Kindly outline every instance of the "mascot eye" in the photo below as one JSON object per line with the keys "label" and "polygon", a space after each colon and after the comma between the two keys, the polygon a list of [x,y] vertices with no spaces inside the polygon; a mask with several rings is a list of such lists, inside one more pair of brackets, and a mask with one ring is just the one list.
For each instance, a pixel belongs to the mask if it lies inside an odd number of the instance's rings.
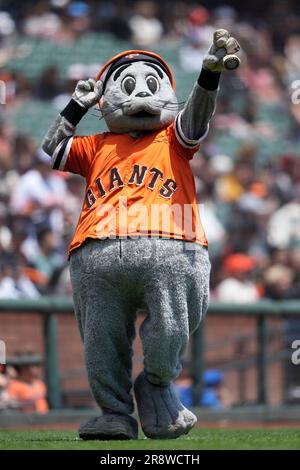
{"label": "mascot eye", "polygon": [[159,88],[159,84],[157,79],[156,77],[151,75],[147,78],[146,82],[150,91],[154,94],[158,89]]}
{"label": "mascot eye", "polygon": [[128,95],[132,94],[132,93],[135,88],[136,82],[134,78],[130,76],[126,76],[122,82],[122,87],[124,92],[125,91]]}

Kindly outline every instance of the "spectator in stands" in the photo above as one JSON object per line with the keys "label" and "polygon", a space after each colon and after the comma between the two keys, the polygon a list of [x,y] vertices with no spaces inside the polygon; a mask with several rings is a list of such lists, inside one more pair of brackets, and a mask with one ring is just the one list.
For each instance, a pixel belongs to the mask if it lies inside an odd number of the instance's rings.
{"label": "spectator in stands", "polygon": [[45,383],[40,378],[40,368],[37,366],[30,363],[25,363],[15,366],[17,373],[17,378],[10,380],[7,390],[8,397],[15,402],[20,410],[21,411],[27,412],[48,413],[48,405],[46,397],[47,393]]}
{"label": "spectator in stands", "polygon": [[55,66],[51,66],[43,71],[41,76],[37,83],[33,96],[38,99],[45,100],[51,100],[61,93],[61,87],[59,81],[58,71]]}
{"label": "spectator in stands", "polygon": [[[203,375],[203,390],[199,405],[205,407],[211,408],[219,410],[229,408],[232,406],[232,399],[228,390],[224,385],[224,377],[223,373],[216,369],[207,369]],[[184,406],[193,406],[192,383],[192,379],[188,373],[188,369],[184,368],[182,373],[175,383],[178,395]]]}
{"label": "spectator in stands", "polygon": [[163,28],[162,24],[157,15],[157,6],[154,2],[150,1],[140,1],[136,3],[135,9],[136,9],[135,13],[129,21],[129,25],[131,29],[132,33],[132,41],[135,46],[142,49],[150,48],[157,44],[161,38],[163,33]]}
{"label": "spectator in stands", "polygon": [[21,175],[11,198],[11,211],[15,214],[30,216],[33,225],[37,227],[48,225],[57,233],[61,234],[63,230],[63,215],[61,209],[66,193],[66,185],[62,177],[58,174],[52,171],[49,157],[41,149],[37,153],[34,168]]}
{"label": "spectator in stands", "polygon": [[270,216],[268,231],[268,240],[271,245],[280,248],[288,248],[294,242],[300,242],[300,183],[294,189],[294,197],[286,204],[281,207]]}
{"label": "spectator in stands", "polygon": [[30,10],[29,8],[23,22],[23,30],[26,35],[30,37],[37,38],[42,38],[51,39],[55,37],[59,30],[62,24],[60,17],[53,11],[49,10],[49,1],[41,0],[31,5]]}
{"label": "spectator in stands", "polygon": [[55,287],[61,273],[65,266],[65,260],[63,255],[59,253],[58,246],[58,241],[54,232],[49,228],[44,228],[38,232],[37,236],[38,248],[38,253],[34,262],[33,261],[33,266],[39,274],[40,283],[38,285],[40,291],[46,293],[50,293]]}
{"label": "spectator in stands", "polygon": [[129,25],[129,21],[131,6],[124,2],[115,2],[107,1],[99,3],[96,20],[94,24],[94,31],[106,31],[113,34],[117,38],[123,40],[130,41],[131,35],[131,29]]}
{"label": "spectator in stands", "polygon": [[[291,292],[292,292],[294,275],[293,270],[290,268],[279,264],[271,266],[265,271],[263,276],[264,288],[264,293],[265,297],[275,300],[281,300],[286,299],[292,297]],[[300,291],[297,293],[300,294]]]}
{"label": "spectator in stands", "polygon": [[12,256],[9,257],[9,259],[3,259],[3,255],[0,264],[0,298],[10,298],[14,299],[22,297],[32,298],[34,299],[39,297],[39,293],[35,286],[22,270],[21,264],[15,264]]}
{"label": "spectator in stands", "polygon": [[15,22],[12,17],[8,12],[4,11],[0,11],[0,42],[5,42],[5,38],[11,36],[15,31]]}
{"label": "spectator in stands", "polygon": [[88,3],[81,1],[74,1],[69,4],[67,8],[66,14],[63,18],[63,22],[59,31],[56,38],[60,42],[73,42],[79,40],[82,36],[88,32],[91,24],[90,9]]}
{"label": "spectator in stands", "polygon": [[188,72],[196,72],[198,64],[202,62],[204,55],[206,54],[215,28],[210,23],[210,12],[205,8],[201,6],[193,9],[188,15],[186,33],[186,42],[179,48],[179,55],[181,67]]}
{"label": "spectator in stands", "polygon": [[10,384],[12,380],[13,380],[17,377],[17,373],[14,367],[10,365],[6,365],[0,364],[0,411],[3,409],[14,408],[18,405],[13,398],[9,395],[8,390]]}
{"label": "spectator in stands", "polygon": [[9,401],[9,396],[7,392],[8,385],[8,381],[7,377],[2,370],[3,365],[0,365],[0,410],[8,407]]}
{"label": "spectator in stands", "polygon": [[8,251],[11,245],[12,237],[12,233],[10,229],[6,224],[7,218],[7,208],[6,208],[4,203],[0,203],[0,253],[2,252]]}
{"label": "spectator in stands", "polygon": [[228,256],[224,261],[225,277],[216,288],[215,293],[216,299],[223,302],[240,303],[247,303],[259,300],[260,296],[258,288],[251,278],[251,274],[255,266],[255,261],[250,256],[240,253],[236,253]]}

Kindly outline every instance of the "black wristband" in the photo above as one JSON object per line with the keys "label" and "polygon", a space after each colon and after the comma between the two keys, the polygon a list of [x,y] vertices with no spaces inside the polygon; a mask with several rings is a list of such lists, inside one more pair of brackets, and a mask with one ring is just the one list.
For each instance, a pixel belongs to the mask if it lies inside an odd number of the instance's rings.
{"label": "black wristband", "polygon": [[197,82],[198,82],[199,86],[200,86],[205,89],[211,91],[216,90],[218,87],[221,74],[221,72],[213,72],[202,68]]}
{"label": "black wristband", "polygon": [[77,125],[85,114],[89,111],[85,108],[78,104],[75,100],[71,99],[67,105],[62,111],[60,115],[66,118],[72,125],[77,126]]}

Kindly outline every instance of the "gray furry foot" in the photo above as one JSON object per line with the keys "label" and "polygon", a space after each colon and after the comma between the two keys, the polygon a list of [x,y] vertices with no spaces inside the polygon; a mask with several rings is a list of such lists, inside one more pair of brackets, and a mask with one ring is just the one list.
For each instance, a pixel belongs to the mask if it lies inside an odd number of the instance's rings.
{"label": "gray furry foot", "polygon": [[189,432],[195,424],[197,420],[196,416],[182,405],[172,384],[165,386],[161,386],[150,383],[146,377],[145,373],[141,373],[135,381],[134,388],[137,405],[142,428],[146,436],[153,439],[169,439],[176,438]]}
{"label": "gray furry foot", "polygon": [[111,413],[106,413],[101,416],[91,419],[87,422],[81,425],[79,429],[79,437],[84,440],[124,440],[137,439],[138,435],[138,425],[136,420],[132,417],[128,415],[115,414]]}

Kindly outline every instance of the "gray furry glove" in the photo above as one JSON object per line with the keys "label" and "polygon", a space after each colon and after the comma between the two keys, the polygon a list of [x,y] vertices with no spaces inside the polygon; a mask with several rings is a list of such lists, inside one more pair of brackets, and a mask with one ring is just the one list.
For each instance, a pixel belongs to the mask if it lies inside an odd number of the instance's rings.
{"label": "gray furry glove", "polygon": [[232,70],[238,67],[240,63],[240,59],[235,55],[240,49],[240,45],[236,39],[230,36],[230,33],[224,29],[220,29],[215,31],[213,38],[213,43],[207,54],[204,58],[203,63],[203,68],[212,72],[221,72],[225,70]]}
{"label": "gray furry glove", "polygon": [[81,107],[88,109],[95,105],[100,100],[102,93],[103,88],[103,84],[100,80],[96,82],[94,79],[91,78],[87,80],[80,80],[77,84],[74,92],[71,98],[78,103]]}

